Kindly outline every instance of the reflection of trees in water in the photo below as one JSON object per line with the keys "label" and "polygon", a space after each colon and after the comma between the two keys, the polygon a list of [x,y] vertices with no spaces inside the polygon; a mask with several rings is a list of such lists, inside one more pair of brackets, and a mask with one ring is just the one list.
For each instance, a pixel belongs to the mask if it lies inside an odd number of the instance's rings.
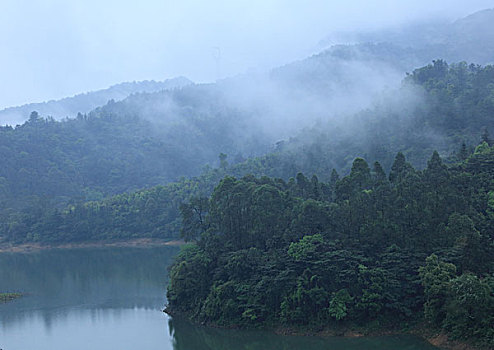
{"label": "reflection of trees in water", "polygon": [[251,330],[252,331],[227,330],[194,325],[182,319],[173,318],[169,320],[169,330],[173,340],[174,350],[294,350],[368,350],[431,350],[438,349],[418,338],[410,336],[368,337],[364,338],[320,337],[292,336],[283,336],[268,332]]}
{"label": "reflection of trees in water", "polygon": [[[116,248],[57,250],[25,254],[0,254],[0,290],[20,290],[31,294],[11,303],[0,305],[0,327],[8,329],[10,324],[27,319],[42,318],[45,328],[49,331],[55,322],[70,322],[70,318],[86,318],[89,311],[92,321],[129,317],[127,311],[134,308],[151,309],[158,312],[164,301],[167,278],[167,268],[178,249],[173,247],[140,249],[136,248]],[[289,350],[355,350],[370,349],[389,350],[393,349],[416,350],[435,349],[414,338],[383,338],[355,339],[279,336],[268,332],[228,330],[210,328],[193,325],[186,321],[175,318],[169,321],[170,334],[172,334],[174,350]]]}
{"label": "reflection of trees in water", "polygon": [[54,250],[23,254],[0,254],[0,290],[17,290],[28,294],[25,298],[0,306],[0,321],[4,327],[10,322],[25,317],[32,317],[34,313],[43,318],[47,327],[56,319],[62,319],[75,310],[98,310],[135,308],[156,309],[164,305],[167,281],[167,268],[179,248],[173,247],[163,247],[159,248],[111,248],[89,249]]}

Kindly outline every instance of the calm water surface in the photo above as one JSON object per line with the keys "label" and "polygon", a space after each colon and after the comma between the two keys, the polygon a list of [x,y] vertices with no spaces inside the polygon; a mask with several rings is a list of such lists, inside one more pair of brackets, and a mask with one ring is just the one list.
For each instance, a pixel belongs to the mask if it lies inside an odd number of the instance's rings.
{"label": "calm water surface", "polygon": [[171,319],[161,311],[164,305],[167,280],[167,268],[177,251],[176,247],[157,248],[118,248],[55,250],[24,254],[0,253],[0,291],[20,291],[28,295],[13,302],[0,305],[0,349],[7,350],[101,350],[153,350],[157,349],[190,350],[359,350],[438,350],[420,339],[407,336],[380,337],[361,339],[280,336],[267,332],[221,330],[195,326],[183,321]]}

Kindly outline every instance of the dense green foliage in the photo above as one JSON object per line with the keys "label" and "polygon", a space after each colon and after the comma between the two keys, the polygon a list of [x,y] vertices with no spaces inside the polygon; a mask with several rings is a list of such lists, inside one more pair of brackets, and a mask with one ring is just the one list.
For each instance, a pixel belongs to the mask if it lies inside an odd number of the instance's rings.
{"label": "dense green foliage", "polygon": [[[424,308],[426,319],[434,325],[445,329],[456,338],[479,339],[487,344],[493,345],[494,333],[493,323],[494,305],[494,279],[491,272],[490,277],[482,278],[468,270],[459,276],[456,275],[456,268],[454,264],[442,262],[433,254],[426,259],[426,265],[420,268],[420,274],[424,288],[425,301]],[[470,263],[474,263],[479,257],[472,256],[472,252],[467,255]],[[492,253],[490,257],[492,264]]]}
{"label": "dense green foliage", "polygon": [[135,118],[84,116],[80,115],[78,119],[61,122],[41,118],[34,111],[28,122],[16,128],[0,127],[0,153],[3,161],[0,170],[1,205],[5,206],[24,205],[32,196],[48,198],[62,202],[68,198],[80,198],[97,199],[105,195],[157,184],[164,181],[173,179],[177,174],[175,169],[166,167],[165,162],[154,162],[158,158],[175,162],[180,169],[180,155],[170,154],[156,138],[150,124]]}
{"label": "dense green foliage", "polygon": [[415,170],[399,152],[387,177],[378,161],[371,168],[363,158],[354,159],[350,175],[328,182],[319,182],[315,175],[310,180],[301,174],[287,181],[265,177],[224,178],[215,189],[206,206],[203,200],[190,203],[196,210],[182,210],[188,217],[183,228],[184,236],[198,241],[185,247],[170,270],[171,280],[168,291],[169,311],[208,323],[231,326],[305,326],[313,328],[342,325],[398,326],[414,320],[425,307],[426,320],[460,338],[474,338],[481,342],[492,342],[492,325],[494,321],[494,201],[494,149],[484,142],[463,162],[448,168],[435,151],[423,171]]}
{"label": "dense green foliage", "polygon": [[[180,229],[180,206],[191,198],[208,196],[224,175],[241,177],[247,174],[288,179],[300,172],[317,175],[321,181],[330,181],[332,168],[347,174],[352,166],[352,159],[362,154],[368,159],[377,159],[386,171],[390,170],[395,153],[401,150],[415,167],[425,168],[429,155],[436,149],[451,163],[466,159],[472,150],[468,145],[476,144],[482,137],[490,143],[492,139],[482,130],[494,130],[492,114],[494,110],[494,70],[492,66],[483,67],[461,64],[448,66],[442,60],[417,70],[406,78],[403,88],[395,94],[402,99],[398,104],[386,99],[375,107],[347,119],[347,125],[328,123],[301,132],[298,137],[277,144],[274,151],[264,156],[245,160],[220,154],[219,169],[205,168],[200,176],[135,192],[125,193],[97,201],[104,195],[166,182],[184,172],[193,172],[201,160],[189,158],[205,140],[192,138],[196,147],[187,143],[176,153],[170,153],[150,124],[142,119],[130,117],[139,103],[135,101],[149,98],[141,94],[119,104],[110,104],[95,114],[72,121],[58,122],[35,119],[16,129],[4,128],[0,134],[6,156],[4,160],[5,167],[0,170],[0,197],[3,209],[0,215],[0,236],[12,242],[38,241],[45,242],[135,238],[144,237],[178,238]],[[69,202],[69,206],[53,207],[59,202]],[[209,149],[217,155],[223,146]],[[115,138],[108,139],[105,135],[111,131]],[[188,139],[176,130],[177,138]],[[191,97],[188,101],[198,101]]]}
{"label": "dense green foliage", "polygon": [[[206,163],[213,162],[221,151],[235,152],[233,136],[228,137],[231,127],[224,114],[219,113],[205,122],[200,115],[185,110],[169,112],[171,119],[163,127],[141,117],[135,109],[157,101],[145,97],[153,95],[139,94],[119,103],[111,103],[87,115],[80,115],[75,119],[58,122],[50,118],[41,118],[35,111],[26,123],[17,127],[0,127],[0,156],[2,160],[0,171],[0,207],[23,207],[34,198],[46,198],[55,203],[62,203],[72,199],[90,200],[113,194],[170,182],[182,176],[198,174]],[[167,95],[179,94],[179,91],[160,93],[160,98],[166,101]]]}
{"label": "dense green foliage", "polygon": [[[376,106],[355,115],[364,106],[368,106],[387,84],[395,87],[402,74],[437,57],[453,61],[465,60],[486,64],[492,55],[492,11],[483,11],[449,25],[441,24],[433,30],[422,26],[417,33],[374,35],[361,41],[367,44],[336,46],[303,60],[275,69],[266,76],[246,75],[211,84],[191,85],[178,90],[134,94],[121,101],[109,103],[75,119],[58,122],[49,117],[84,111],[111,98],[119,99],[134,91],[151,91],[189,84],[182,79],[159,83],[150,82],[122,84],[100,92],[79,95],[73,98],[20,108],[24,121],[30,111],[24,108],[38,108],[44,118],[34,113],[25,124],[14,128],[0,126],[0,196],[1,224],[21,222],[28,227],[33,226],[26,217],[46,217],[46,210],[157,185],[164,185],[183,176],[197,176],[206,164],[215,165],[219,153],[230,154],[229,163],[241,163],[244,158],[267,154],[272,144],[289,136],[296,137],[278,143],[273,153],[226,171],[235,176],[248,174],[267,175],[287,179],[298,172],[315,173],[324,181],[332,168],[347,174],[354,158],[360,156],[380,161],[384,169],[390,168],[395,152],[402,151],[414,166],[425,168],[427,156],[434,150],[445,156],[457,151],[463,142],[468,146],[477,144],[482,128],[493,130],[493,70],[491,66],[483,67],[461,64],[448,67],[442,60],[414,72],[400,91],[393,91]],[[317,120],[322,120],[315,128],[310,127]],[[175,220],[179,209],[174,205]],[[0,234],[5,236],[5,226]],[[210,190],[215,182],[207,185]]]}

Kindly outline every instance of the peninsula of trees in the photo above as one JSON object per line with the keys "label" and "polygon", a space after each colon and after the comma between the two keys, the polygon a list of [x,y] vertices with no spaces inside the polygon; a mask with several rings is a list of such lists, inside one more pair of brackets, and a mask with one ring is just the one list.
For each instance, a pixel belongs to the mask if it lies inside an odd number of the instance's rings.
{"label": "peninsula of trees", "polygon": [[316,329],[346,327],[395,328],[406,327],[425,318],[430,325],[444,330],[455,338],[468,339],[487,346],[494,346],[494,152],[494,148],[483,141],[466,160],[448,168],[435,151],[423,171],[415,170],[399,152],[387,176],[378,161],[371,166],[362,158],[355,158],[350,174],[340,179],[335,171],[328,182],[320,182],[317,177],[307,178],[301,173],[287,182],[281,179],[248,176],[238,179],[231,177],[224,178],[208,198],[197,198],[182,207],[183,222],[182,235],[193,243],[184,247],[170,270],[171,280],[167,295],[169,303],[167,310],[171,315],[184,315],[196,321],[222,326],[287,327]]}

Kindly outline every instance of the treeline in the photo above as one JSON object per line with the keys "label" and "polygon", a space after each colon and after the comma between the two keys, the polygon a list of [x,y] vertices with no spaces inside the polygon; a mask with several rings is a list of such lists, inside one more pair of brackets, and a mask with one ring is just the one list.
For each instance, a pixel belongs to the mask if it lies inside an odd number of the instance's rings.
{"label": "treeline", "polygon": [[[58,122],[49,118],[42,118],[33,111],[29,120],[24,124],[15,128],[8,127],[0,127],[0,155],[2,159],[0,170],[0,206],[11,208],[23,208],[38,199],[45,199],[54,205],[72,200],[95,200],[113,194],[168,182],[186,174],[191,174],[199,169],[182,155],[183,149],[176,145],[174,150],[168,141],[164,140],[150,123],[135,117],[122,118],[117,116],[80,115],[77,119]],[[177,166],[171,167],[171,162]]]}
{"label": "treeline", "polygon": [[458,338],[468,338],[492,346],[494,314],[494,148],[484,142],[463,162],[448,168],[435,151],[423,171],[414,169],[401,152],[396,156],[388,177],[378,161],[370,167],[363,158],[355,158],[350,174],[340,179],[334,171],[329,182],[320,182],[315,175],[310,179],[301,174],[287,181],[265,177],[224,178],[208,198],[197,198],[182,207],[184,237],[195,242],[183,248],[170,271],[171,280],[168,291],[168,313],[185,315],[196,321],[226,326],[308,327],[312,329],[343,326],[404,327],[422,318]]}
{"label": "treeline", "polygon": [[121,240],[141,238],[178,239],[180,228],[179,206],[182,202],[198,192],[198,183],[184,179],[180,183],[176,183],[165,186],[157,186],[147,190],[121,194],[99,201],[93,201],[70,204],[65,209],[50,208],[43,207],[43,201],[37,201],[36,205],[10,215],[7,222],[0,223],[0,232],[6,241],[13,243],[36,242],[48,244],[52,243],[111,240]]}

